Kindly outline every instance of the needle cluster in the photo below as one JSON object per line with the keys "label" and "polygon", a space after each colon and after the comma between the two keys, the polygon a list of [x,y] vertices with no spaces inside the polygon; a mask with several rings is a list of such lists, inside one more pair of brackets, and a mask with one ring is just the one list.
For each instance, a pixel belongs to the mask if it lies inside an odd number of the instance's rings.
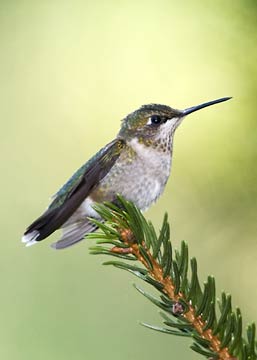
{"label": "needle cluster", "polygon": [[248,325],[246,331],[246,336],[243,336],[242,317],[239,308],[233,309],[230,295],[223,292],[220,300],[216,300],[215,279],[210,275],[201,287],[198,277],[196,258],[189,259],[187,243],[182,242],[180,250],[173,250],[170,239],[170,229],[167,214],[165,214],[160,232],[157,234],[151,222],[147,221],[139,209],[132,203],[119,196],[119,206],[108,203],[95,205],[95,209],[105,222],[103,223],[94,219],[90,219],[103,231],[99,233],[93,233],[86,237],[97,240],[97,246],[91,248],[91,254],[102,254],[114,256],[123,260],[105,262],[104,265],[112,265],[118,268],[128,271],[137,277],[151,285],[159,291],[159,298],[155,297],[136,286],[137,290],[162,310],[161,314],[163,321],[163,327],[142,324],[147,327],[168,334],[192,338],[191,349],[211,360],[257,360],[257,349],[255,335],[255,323]]}

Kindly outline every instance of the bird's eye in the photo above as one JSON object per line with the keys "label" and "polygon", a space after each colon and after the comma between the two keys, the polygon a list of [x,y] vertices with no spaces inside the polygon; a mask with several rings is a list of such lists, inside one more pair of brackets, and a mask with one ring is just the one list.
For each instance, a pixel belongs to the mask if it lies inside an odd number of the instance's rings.
{"label": "bird's eye", "polygon": [[153,125],[157,125],[161,124],[162,120],[161,116],[157,115],[153,115],[149,118],[148,123],[149,124]]}

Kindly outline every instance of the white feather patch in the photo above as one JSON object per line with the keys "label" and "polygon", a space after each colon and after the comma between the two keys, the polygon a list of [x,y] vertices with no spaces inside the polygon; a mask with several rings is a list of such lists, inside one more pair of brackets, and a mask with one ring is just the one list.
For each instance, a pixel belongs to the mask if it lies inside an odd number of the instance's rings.
{"label": "white feather patch", "polygon": [[35,240],[30,240],[32,241],[27,242],[25,246],[28,247],[29,247],[35,244],[39,243],[39,242]]}
{"label": "white feather patch", "polygon": [[22,237],[21,241],[27,245],[25,246],[30,246],[36,243],[37,242],[36,239],[39,235],[39,232],[37,230],[33,230],[35,231],[30,232]]}

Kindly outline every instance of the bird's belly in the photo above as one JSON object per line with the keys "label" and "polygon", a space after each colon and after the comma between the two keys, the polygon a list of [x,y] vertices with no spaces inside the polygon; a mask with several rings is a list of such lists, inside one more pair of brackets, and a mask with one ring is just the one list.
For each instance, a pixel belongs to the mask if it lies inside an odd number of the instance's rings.
{"label": "bird's belly", "polygon": [[97,192],[108,200],[112,200],[118,192],[128,200],[133,202],[142,210],[146,210],[151,204],[157,200],[162,193],[164,189],[170,173],[171,160],[170,156],[161,156],[155,161],[153,159],[151,163],[140,160],[125,163],[121,160],[116,162],[116,163],[107,176],[103,179],[99,185]]}
{"label": "bird's belly", "polygon": [[113,190],[119,193],[127,199],[133,202],[142,210],[147,209],[152,203],[158,199],[164,188],[164,184],[159,180],[161,179],[154,178],[150,175],[143,174],[138,171],[133,178],[128,173],[125,179],[125,183],[122,184],[122,182],[118,183],[114,186]]}
{"label": "bird's belly", "polygon": [[138,157],[132,161],[131,159],[127,159],[122,156],[118,159],[107,175],[103,178],[99,184],[83,202],[69,220],[68,223],[72,223],[87,216],[99,218],[99,216],[91,206],[93,202],[114,201],[116,194],[120,194],[125,198],[131,201],[142,210],[145,210],[151,206],[159,197],[162,193],[164,189],[170,173],[171,163],[171,158],[170,154],[158,154],[158,157],[152,157],[146,159],[145,157]]}

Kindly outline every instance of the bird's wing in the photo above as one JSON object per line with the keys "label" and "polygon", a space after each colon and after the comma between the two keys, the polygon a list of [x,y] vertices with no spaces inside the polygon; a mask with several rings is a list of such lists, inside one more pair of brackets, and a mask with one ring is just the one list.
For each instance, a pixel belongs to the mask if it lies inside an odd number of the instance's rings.
{"label": "bird's wing", "polygon": [[63,225],[81,204],[95,186],[104,178],[115,163],[119,156],[122,148],[126,145],[122,139],[116,139],[101,150],[76,172],[71,178],[57,193],[53,201],[45,212],[27,228],[23,238],[23,242],[40,241],[47,237],[52,233]]}
{"label": "bird's wing", "polygon": [[85,177],[92,167],[97,166],[99,161],[101,162],[100,167],[102,166],[106,167],[108,174],[108,172],[115,162],[118,156],[119,156],[119,152],[124,145],[121,139],[118,140],[116,139],[111,142],[101,149],[91,158],[76,171],[62,187],[58,190],[56,194],[53,195],[53,200],[50,204],[47,210],[53,209],[63,204],[67,198],[69,198],[75,191],[77,187]]}

